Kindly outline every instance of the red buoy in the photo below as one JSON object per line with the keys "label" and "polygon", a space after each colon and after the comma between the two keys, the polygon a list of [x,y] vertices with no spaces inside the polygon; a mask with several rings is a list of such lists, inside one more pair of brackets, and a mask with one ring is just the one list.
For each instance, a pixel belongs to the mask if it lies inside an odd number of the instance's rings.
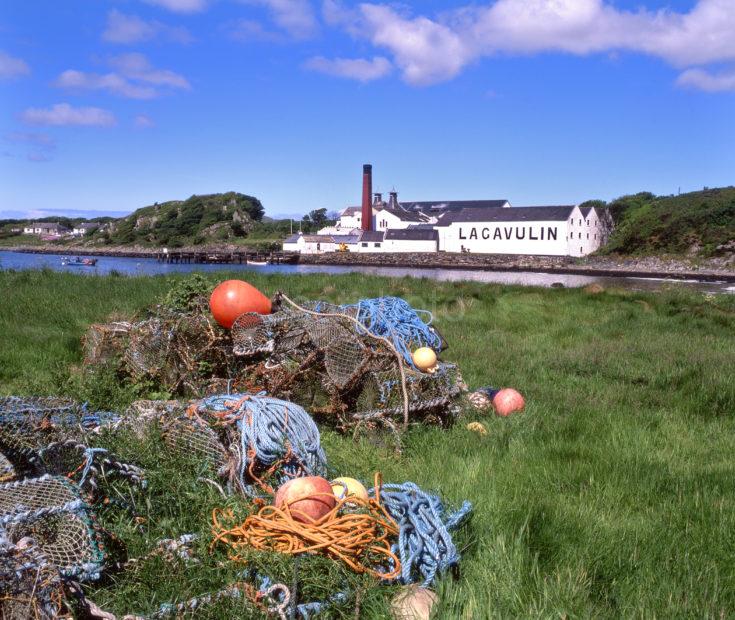
{"label": "red buoy", "polygon": [[493,405],[497,414],[501,416],[507,416],[515,412],[523,411],[525,405],[525,401],[522,395],[517,391],[511,388],[503,388],[493,397]]}
{"label": "red buoy", "polygon": [[293,478],[282,485],[277,491],[274,501],[275,506],[283,510],[287,507],[294,520],[306,523],[314,523],[332,510],[337,503],[330,483],[322,477],[316,476]]}
{"label": "red buoy", "polygon": [[245,313],[254,312],[261,314],[269,314],[272,308],[270,299],[253,286],[241,280],[229,280],[221,283],[214,290],[210,298],[210,309],[216,321],[223,327],[230,329],[237,317]]}

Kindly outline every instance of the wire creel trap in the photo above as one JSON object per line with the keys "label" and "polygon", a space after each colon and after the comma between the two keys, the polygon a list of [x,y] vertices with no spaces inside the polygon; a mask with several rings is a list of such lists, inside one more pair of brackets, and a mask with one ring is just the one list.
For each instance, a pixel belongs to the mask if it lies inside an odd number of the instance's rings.
{"label": "wire creel trap", "polygon": [[[273,483],[277,486],[283,482],[294,477],[308,475],[323,475],[326,470],[326,457],[320,443],[319,431],[313,420],[303,408],[291,402],[260,395],[242,394],[227,394],[212,396],[195,402],[187,408],[186,417],[197,424],[190,428],[190,433],[207,433],[211,439],[213,430],[222,440],[222,454],[230,455],[232,465],[229,472],[230,480],[245,494],[250,496],[273,492]],[[179,437],[185,446],[192,441],[183,436],[183,431],[179,430]]]}

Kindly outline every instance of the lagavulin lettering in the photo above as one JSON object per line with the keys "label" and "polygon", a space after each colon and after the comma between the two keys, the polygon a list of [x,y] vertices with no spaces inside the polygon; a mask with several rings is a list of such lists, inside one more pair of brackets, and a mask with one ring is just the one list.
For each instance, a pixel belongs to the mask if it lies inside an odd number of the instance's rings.
{"label": "lagavulin lettering", "polygon": [[509,227],[495,227],[492,233],[490,227],[485,227],[481,228],[479,234],[477,227],[471,227],[466,235],[463,228],[459,226],[458,235],[459,240],[476,240],[480,238],[484,240],[509,240],[513,239],[522,240],[550,240],[557,241],[557,227],[553,227],[549,226],[545,227],[541,226],[536,228],[532,226],[527,227],[523,226]]}

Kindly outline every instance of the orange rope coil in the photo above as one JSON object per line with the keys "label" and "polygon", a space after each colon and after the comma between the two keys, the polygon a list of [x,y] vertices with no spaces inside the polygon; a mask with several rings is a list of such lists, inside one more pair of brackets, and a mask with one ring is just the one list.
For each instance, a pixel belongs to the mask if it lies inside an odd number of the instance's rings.
{"label": "orange rope coil", "polygon": [[[316,521],[305,523],[297,521],[292,517],[288,503],[285,507],[265,506],[254,515],[249,516],[241,525],[227,526],[220,521],[235,521],[232,510],[215,509],[212,514],[214,539],[211,546],[221,542],[229,546],[231,550],[229,556],[231,560],[245,563],[246,559],[240,552],[244,549],[269,550],[291,555],[307,553],[323,553],[332,558],[343,562],[357,573],[368,573],[380,579],[392,580],[401,574],[400,560],[391,550],[391,539],[398,536],[398,526],[377,499],[362,500],[354,495],[337,501],[336,506],[328,513]],[[375,474],[376,498],[380,497],[381,477]]]}

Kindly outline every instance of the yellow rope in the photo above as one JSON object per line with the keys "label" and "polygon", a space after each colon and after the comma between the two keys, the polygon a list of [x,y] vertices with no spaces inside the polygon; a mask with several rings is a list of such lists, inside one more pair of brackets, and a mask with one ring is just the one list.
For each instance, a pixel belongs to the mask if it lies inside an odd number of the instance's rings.
{"label": "yellow rope", "polygon": [[[246,563],[242,549],[270,550],[291,555],[320,552],[343,562],[358,573],[368,573],[378,578],[389,580],[400,575],[401,567],[400,560],[391,550],[391,540],[398,536],[398,526],[377,499],[364,500],[353,495],[338,501],[331,511],[316,521],[302,522],[293,519],[289,503],[282,507],[266,506],[239,525],[230,525],[234,519],[232,510],[215,509],[212,514],[214,539],[211,546],[221,542],[231,547],[230,560]],[[376,473],[376,498],[380,497],[380,476]],[[386,568],[386,573],[375,569],[375,564]],[[346,504],[347,511],[341,513]]]}

